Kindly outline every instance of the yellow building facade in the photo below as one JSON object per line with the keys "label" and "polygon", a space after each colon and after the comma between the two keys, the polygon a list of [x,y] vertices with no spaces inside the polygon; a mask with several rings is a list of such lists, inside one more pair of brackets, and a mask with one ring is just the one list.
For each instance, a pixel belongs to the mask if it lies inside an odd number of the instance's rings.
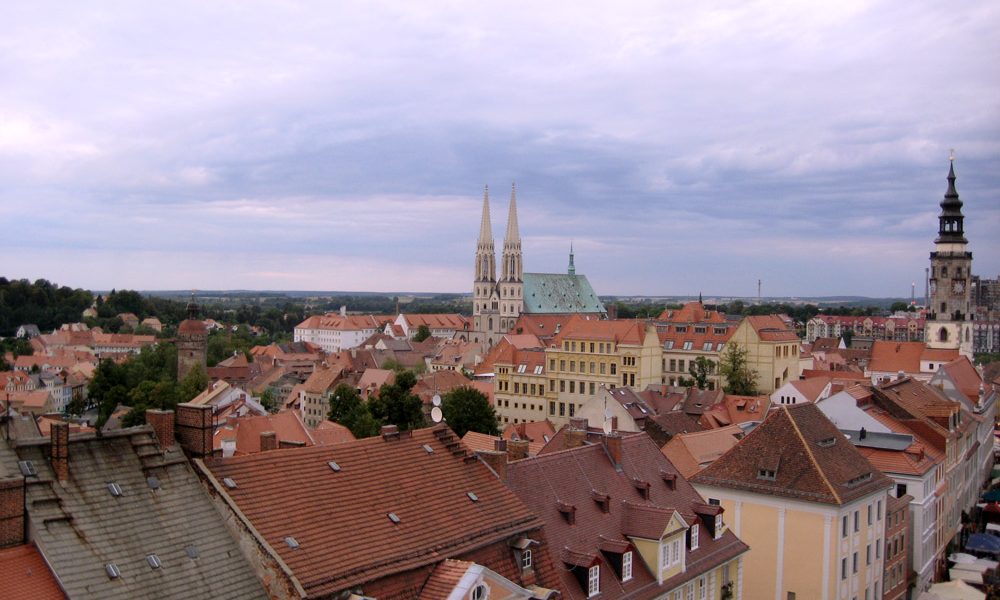
{"label": "yellow building facade", "polygon": [[747,351],[748,366],[757,372],[757,393],[770,394],[789,381],[799,379],[800,373],[799,353],[800,341],[795,331],[775,315],[746,316],[736,329],[727,344],[737,344]]}

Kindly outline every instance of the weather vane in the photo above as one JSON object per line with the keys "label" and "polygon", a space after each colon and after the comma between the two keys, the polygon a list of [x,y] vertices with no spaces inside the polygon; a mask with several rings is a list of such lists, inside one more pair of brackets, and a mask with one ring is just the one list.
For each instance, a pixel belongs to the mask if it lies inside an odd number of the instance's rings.
{"label": "weather vane", "polygon": [[955,156],[955,152],[954,148],[951,148],[949,154],[949,159],[950,161],[954,161]]}

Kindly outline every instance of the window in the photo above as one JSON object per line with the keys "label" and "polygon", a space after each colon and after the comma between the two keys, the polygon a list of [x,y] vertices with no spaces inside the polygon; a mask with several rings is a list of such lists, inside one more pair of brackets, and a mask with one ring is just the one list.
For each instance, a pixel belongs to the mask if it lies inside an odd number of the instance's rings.
{"label": "window", "polygon": [[876,550],[875,554],[876,558],[877,559],[881,558],[881,540],[876,540],[876,547],[875,545]]}
{"label": "window", "polygon": [[704,576],[698,579],[698,596],[699,600],[706,600],[707,596],[707,581]]}
{"label": "window", "polygon": [[882,520],[882,501],[878,499],[877,506],[877,520],[880,521]]}
{"label": "window", "polygon": [[846,580],[847,576],[847,559],[848,558],[844,557],[841,562],[841,578],[842,580]]}
{"label": "window", "polygon": [[600,575],[600,568],[598,564],[589,568],[588,573],[588,597],[594,596],[600,593],[600,583],[599,579]]}
{"label": "window", "polygon": [[616,375],[617,373],[617,367],[616,363],[611,363],[610,368],[610,374],[612,375]]}
{"label": "window", "polygon": [[872,554],[871,550],[871,546],[869,543],[866,547],[866,565],[870,565],[871,563]]}
{"label": "window", "polygon": [[631,580],[632,576],[632,552],[628,551],[623,554],[622,561],[622,582]]}
{"label": "window", "polygon": [[665,543],[660,546],[660,568],[663,569],[667,568],[671,565],[670,544]]}
{"label": "window", "polygon": [[718,539],[722,536],[723,532],[723,521],[721,513],[715,516],[715,526],[714,539]]}
{"label": "window", "polygon": [[854,551],[852,558],[852,573],[856,574],[858,571],[858,553]]}
{"label": "window", "polygon": [[573,403],[569,403],[569,416],[574,418],[575,414],[575,404]]}
{"label": "window", "polygon": [[479,583],[471,591],[469,596],[471,600],[487,600],[489,595],[487,586],[485,584]]}
{"label": "window", "polygon": [[560,371],[565,371],[566,369],[566,361],[564,360],[560,360]]}
{"label": "window", "polygon": [[859,511],[854,511],[853,516],[853,530],[855,533],[859,532]]}
{"label": "window", "polygon": [[529,548],[522,551],[521,558],[521,569],[530,569],[532,566],[532,556],[531,549]]}
{"label": "window", "polygon": [[692,550],[698,549],[699,545],[699,525],[696,523],[690,527],[691,544],[690,546]]}
{"label": "window", "polygon": [[870,527],[873,523],[873,509],[872,505],[868,505],[867,510],[867,523]]}

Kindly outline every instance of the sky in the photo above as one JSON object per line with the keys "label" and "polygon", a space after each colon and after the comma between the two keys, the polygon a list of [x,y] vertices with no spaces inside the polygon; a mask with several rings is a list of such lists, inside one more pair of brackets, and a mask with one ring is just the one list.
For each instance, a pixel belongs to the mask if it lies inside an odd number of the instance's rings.
{"label": "sky", "polygon": [[1000,276],[1000,2],[877,1],[581,2],[23,2],[5,6],[0,26],[0,202],[2,275],[93,289],[236,289],[470,292],[484,186],[488,185],[498,254],[503,240],[511,183],[515,181],[526,272],[564,272],[572,243],[577,266],[600,295],[756,296],[759,278],[764,296],[909,296],[913,281],[920,296],[952,150],[976,274]]}

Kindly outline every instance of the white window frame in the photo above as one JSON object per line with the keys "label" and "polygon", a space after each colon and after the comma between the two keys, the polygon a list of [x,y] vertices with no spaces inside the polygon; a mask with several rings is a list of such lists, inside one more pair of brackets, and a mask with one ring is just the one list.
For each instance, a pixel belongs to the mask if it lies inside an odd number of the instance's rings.
{"label": "white window frame", "polygon": [[694,523],[691,527],[691,550],[696,550],[699,546],[699,523]]}
{"label": "white window frame", "polygon": [[600,592],[600,565],[594,565],[588,569],[588,598],[598,595]]}
{"label": "white window frame", "polygon": [[521,569],[524,570],[532,568],[532,554],[530,548],[527,548],[522,551],[521,556]]}
{"label": "white window frame", "polygon": [[715,515],[715,532],[714,539],[718,540],[722,536],[724,527],[723,519],[721,513]]}
{"label": "white window frame", "polygon": [[628,581],[632,579],[632,564],[633,558],[632,551],[628,551],[623,554],[622,559],[622,582]]}

